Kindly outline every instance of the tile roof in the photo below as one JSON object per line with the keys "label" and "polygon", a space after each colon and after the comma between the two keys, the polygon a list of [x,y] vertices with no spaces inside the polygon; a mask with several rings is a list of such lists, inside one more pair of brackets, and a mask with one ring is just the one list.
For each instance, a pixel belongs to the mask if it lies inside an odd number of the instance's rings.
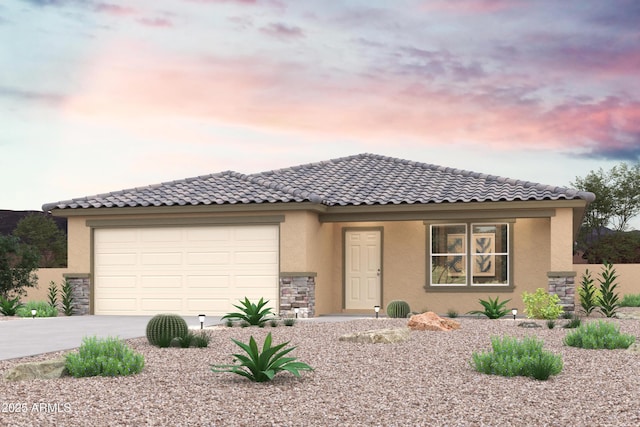
{"label": "tile roof", "polygon": [[43,210],[62,209],[228,204],[313,202],[331,206],[440,203],[500,201],[568,200],[581,199],[591,202],[595,197],[592,193],[439,166],[366,153],[357,155],[248,175],[230,171],[108,193],[52,203],[43,205]]}

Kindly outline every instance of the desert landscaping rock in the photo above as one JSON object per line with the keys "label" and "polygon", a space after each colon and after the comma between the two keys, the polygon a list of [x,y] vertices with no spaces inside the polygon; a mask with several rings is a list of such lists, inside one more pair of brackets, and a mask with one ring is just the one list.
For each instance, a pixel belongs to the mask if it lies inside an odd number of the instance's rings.
{"label": "desert landscaping rock", "polygon": [[424,313],[411,316],[407,325],[411,330],[420,331],[452,331],[460,328],[460,323],[457,321],[440,317],[435,312],[426,312]]}
{"label": "desert landscaping rock", "polygon": [[[368,345],[339,341],[339,336],[362,331],[406,327],[407,319],[371,319],[346,321],[337,323],[299,322],[293,327],[223,328],[207,331],[213,337],[208,349],[157,348],[148,344],[145,338],[127,340],[131,347],[145,356],[145,367],[141,374],[125,377],[63,378],[14,382],[0,380],[1,403],[24,404],[25,412],[0,413],[0,425],[90,427],[134,425],[139,426],[347,426],[452,426],[479,427],[640,426],[640,366],[638,355],[624,350],[584,350],[563,345],[562,340],[570,329],[520,329],[513,321],[460,318],[461,328],[451,333],[425,331],[412,333],[408,341],[382,345]],[[477,373],[470,364],[473,351],[489,351],[492,336],[537,337],[544,341],[544,349],[563,356],[564,370],[546,382],[523,377],[508,378]],[[297,348],[290,354],[314,368],[314,372],[303,372],[300,379],[288,373],[278,374],[271,383],[253,383],[237,375],[210,372],[210,364],[232,363],[231,354],[241,350],[230,339],[246,342],[253,335],[260,345],[270,331],[275,344],[287,341]],[[17,364],[60,357],[64,352],[28,358],[0,361],[0,374],[4,374]],[[621,331],[640,339],[640,320],[615,320]]]}
{"label": "desert landscaping rock", "polygon": [[65,358],[58,358],[56,359],[25,363],[16,365],[5,375],[5,379],[9,381],[18,381],[38,379],[50,379],[59,378],[67,374],[65,366]]}
{"label": "desert landscaping rock", "polygon": [[344,335],[339,338],[340,341],[363,343],[386,343],[386,344],[406,341],[410,336],[410,329],[406,328],[393,328],[358,332]]}

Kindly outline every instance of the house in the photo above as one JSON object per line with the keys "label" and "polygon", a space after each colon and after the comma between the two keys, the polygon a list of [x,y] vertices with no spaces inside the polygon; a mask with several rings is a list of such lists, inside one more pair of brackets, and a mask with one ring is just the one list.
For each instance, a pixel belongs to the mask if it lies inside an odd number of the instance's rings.
{"label": "house", "polygon": [[571,310],[575,278],[572,262],[573,243],[586,207],[595,197],[590,193],[371,154],[357,155],[248,175],[230,171],[47,204],[42,209],[68,220],[69,251],[67,279],[88,296],[88,311],[94,314],[153,314],[159,312],[220,315],[231,311],[239,299],[268,299],[275,311],[287,316],[297,307],[302,315],[314,316],[339,313],[372,313],[375,304],[383,307],[393,299],[406,300],[415,311],[426,309],[442,313],[452,309],[461,313],[480,308],[478,301],[489,296],[512,300],[509,306],[522,307],[522,291],[533,292],[540,286],[558,294]]}

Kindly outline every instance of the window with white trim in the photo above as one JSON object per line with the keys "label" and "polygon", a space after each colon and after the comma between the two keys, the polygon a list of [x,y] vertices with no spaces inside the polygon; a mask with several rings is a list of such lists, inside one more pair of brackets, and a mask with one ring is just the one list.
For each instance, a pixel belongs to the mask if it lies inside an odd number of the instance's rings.
{"label": "window with white trim", "polygon": [[509,259],[510,255],[509,240],[509,223],[458,223],[454,224],[430,224],[430,238],[431,242],[430,261],[430,286],[508,286],[510,282],[509,271]]}

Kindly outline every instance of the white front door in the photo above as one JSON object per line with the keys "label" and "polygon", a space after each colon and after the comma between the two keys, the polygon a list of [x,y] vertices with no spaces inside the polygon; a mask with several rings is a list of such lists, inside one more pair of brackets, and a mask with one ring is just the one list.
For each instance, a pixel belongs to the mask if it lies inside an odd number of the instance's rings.
{"label": "white front door", "polygon": [[381,230],[350,230],[345,233],[345,309],[368,309],[372,310],[374,306],[380,304],[381,290]]}

